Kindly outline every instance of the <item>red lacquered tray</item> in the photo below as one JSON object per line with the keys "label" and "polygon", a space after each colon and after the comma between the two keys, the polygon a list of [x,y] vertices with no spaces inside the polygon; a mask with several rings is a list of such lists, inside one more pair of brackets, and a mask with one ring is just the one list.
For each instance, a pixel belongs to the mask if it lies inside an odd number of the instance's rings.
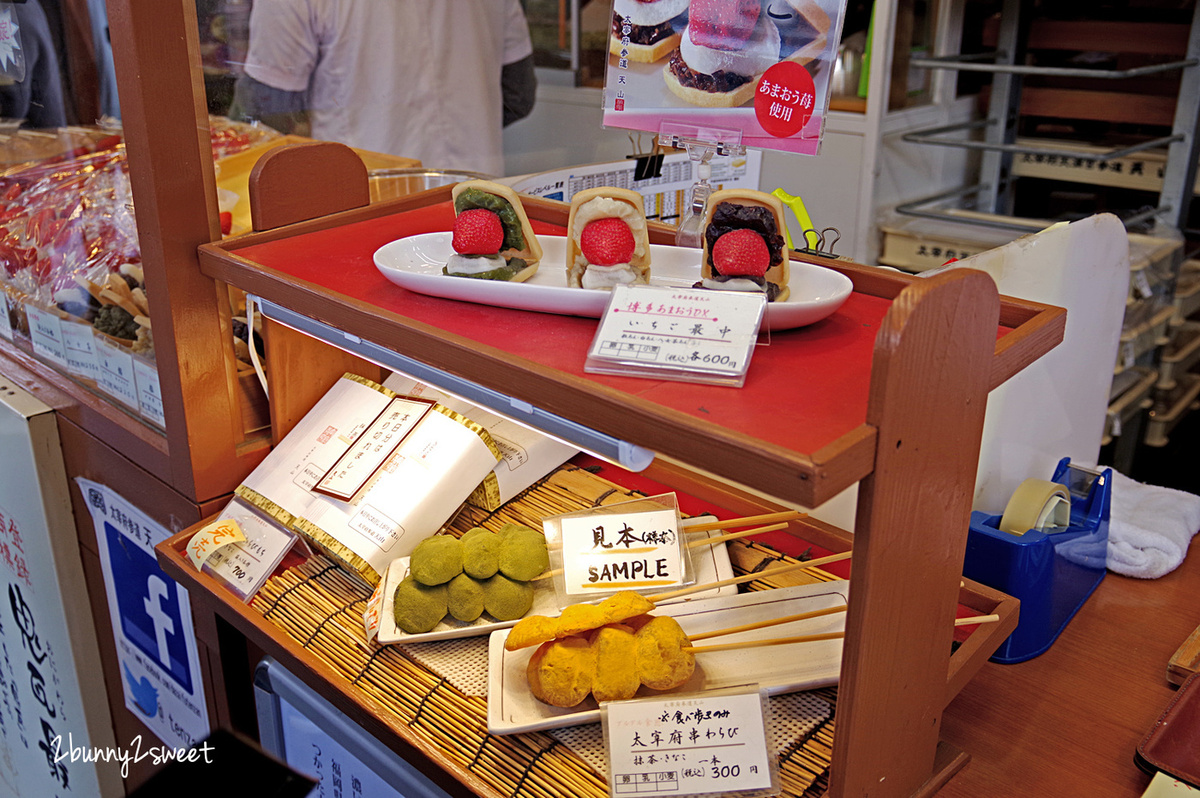
{"label": "red lacquered tray", "polygon": [[[391,283],[377,269],[372,258],[376,249],[398,238],[450,229],[453,219],[448,188],[200,247],[203,271],[286,308],[611,435],[812,507],[870,473],[875,433],[865,420],[875,338],[894,299],[913,278],[840,261],[820,261],[851,276],[856,290],[838,311],[816,324],[771,334],[769,345],[757,347],[744,387],[734,388],[584,373],[584,361],[596,327],[596,320],[481,305],[412,293]],[[998,384],[1050,347],[1061,336],[1062,310],[1015,301],[1003,302],[992,384]],[[538,233],[563,234],[567,205],[525,198],[526,209]],[[663,227],[652,231],[653,243],[670,243],[673,230]]]}

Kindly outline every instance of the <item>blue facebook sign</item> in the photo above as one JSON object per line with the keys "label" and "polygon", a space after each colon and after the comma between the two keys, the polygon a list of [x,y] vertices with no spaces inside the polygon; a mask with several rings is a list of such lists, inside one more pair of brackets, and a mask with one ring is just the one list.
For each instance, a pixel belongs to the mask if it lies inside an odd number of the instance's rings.
{"label": "blue facebook sign", "polygon": [[189,656],[176,583],[161,570],[154,556],[134,544],[112,525],[105,521],[104,528],[122,630],[130,642],[168,674],[189,694],[192,690],[192,676],[189,666]]}

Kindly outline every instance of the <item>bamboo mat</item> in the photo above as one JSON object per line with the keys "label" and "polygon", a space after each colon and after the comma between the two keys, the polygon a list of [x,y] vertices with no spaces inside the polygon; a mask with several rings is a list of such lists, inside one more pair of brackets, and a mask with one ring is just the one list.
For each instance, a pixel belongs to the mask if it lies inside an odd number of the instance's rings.
{"label": "bamboo mat", "polygon": [[[609,785],[593,766],[554,734],[537,732],[503,736],[489,735],[486,730],[486,698],[464,693],[445,677],[414,659],[400,646],[381,646],[365,641],[362,616],[370,591],[327,558],[319,556],[271,577],[249,605],[305,647],[308,653],[344,677],[348,685],[394,715],[416,738],[503,795],[526,798],[606,798]],[[494,512],[465,505],[448,527],[459,535],[477,525],[496,530],[510,521],[541,529],[542,517],[639,498],[644,494],[622,488],[578,467],[566,465]],[[779,766],[783,795],[807,798],[824,793],[831,754],[836,687],[811,692],[829,703],[832,715],[782,751]],[[759,544],[740,540],[727,543],[734,572],[741,575],[772,564],[796,561]],[[782,582],[756,580],[746,584],[751,591],[781,586]],[[823,580],[822,576],[788,576],[786,584]]]}

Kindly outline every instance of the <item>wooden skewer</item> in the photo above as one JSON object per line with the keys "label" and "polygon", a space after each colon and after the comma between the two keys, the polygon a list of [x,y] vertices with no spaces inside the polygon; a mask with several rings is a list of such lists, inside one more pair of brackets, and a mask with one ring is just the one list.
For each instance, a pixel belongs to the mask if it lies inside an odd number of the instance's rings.
{"label": "wooden skewer", "polygon": [[809,561],[804,561],[780,567],[740,576],[692,586],[647,597],[650,601],[656,604],[666,600],[702,591],[756,580],[767,576],[780,574],[799,569],[809,569],[830,563],[849,559],[852,555],[852,550]]}
{"label": "wooden skewer", "polygon": [[697,647],[693,646],[685,646],[681,650],[695,653],[710,652],[776,645],[822,641],[842,638],[846,635],[844,631],[832,632],[781,638],[773,638],[761,640],[746,641],[735,643],[718,644]]}
{"label": "wooden skewer", "polygon": [[847,610],[846,604],[833,607],[815,610],[782,617],[755,622],[733,627],[706,632],[694,635],[689,635],[689,639],[693,642],[719,636],[738,633],[797,621],[839,613]]}
{"label": "wooden skewer", "polygon": [[[703,646],[685,646],[682,650],[694,653],[732,650],[736,649],[821,641],[841,638],[845,635],[844,631],[833,632],[787,637],[773,638]],[[995,622],[999,620],[999,615],[992,615],[968,617],[956,619],[955,626],[959,626]],[[693,641],[742,630],[736,627],[727,630],[688,637]],[[845,610],[845,606],[819,612],[829,614],[834,611]],[[762,625],[769,625],[773,622],[767,622]]]}
{"label": "wooden skewer", "polygon": [[739,532],[729,533],[688,542],[687,546],[689,549],[707,545],[713,545],[738,539],[745,537],[767,532],[780,530],[787,528],[787,523],[775,523],[765,526],[757,527]]}
{"label": "wooden skewer", "polygon": [[997,622],[1001,619],[998,614],[989,614],[991,615],[976,616],[957,618],[954,623],[955,627],[970,625]]}
{"label": "wooden skewer", "polygon": [[712,531],[710,530],[750,526],[756,524],[768,524],[796,520],[807,516],[807,514],[799,511],[790,510],[731,519],[710,521],[700,521],[696,523],[687,523],[693,519],[684,520],[684,531],[689,532]]}

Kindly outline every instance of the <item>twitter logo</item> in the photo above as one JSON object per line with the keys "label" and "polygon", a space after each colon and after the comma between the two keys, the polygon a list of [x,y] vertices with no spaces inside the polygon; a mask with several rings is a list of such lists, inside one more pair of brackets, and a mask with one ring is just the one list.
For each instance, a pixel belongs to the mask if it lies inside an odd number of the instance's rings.
{"label": "twitter logo", "polygon": [[126,664],[122,663],[126,680],[135,704],[140,711],[148,717],[156,717],[158,713],[158,691],[145,676],[136,680]]}

